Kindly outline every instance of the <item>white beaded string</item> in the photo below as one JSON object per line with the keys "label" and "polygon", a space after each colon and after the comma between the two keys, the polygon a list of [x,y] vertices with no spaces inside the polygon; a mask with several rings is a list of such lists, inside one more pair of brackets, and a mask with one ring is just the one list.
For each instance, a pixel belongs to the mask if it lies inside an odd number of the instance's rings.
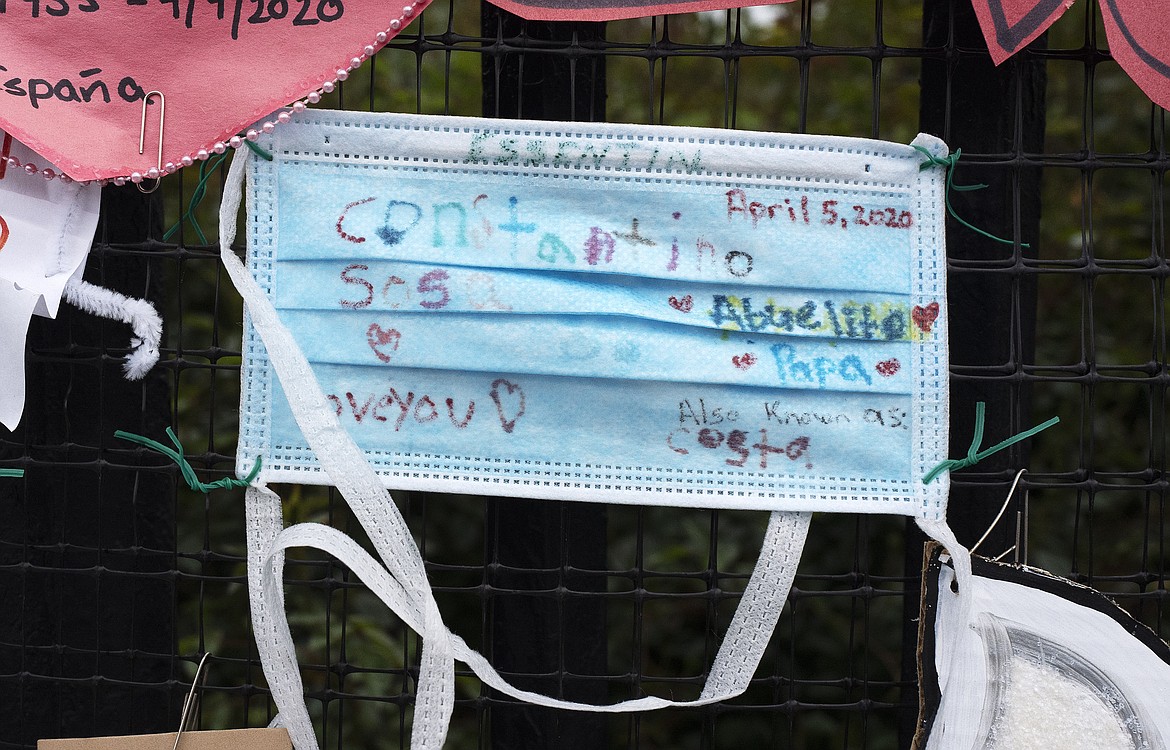
{"label": "white beaded string", "polygon": [[[241,135],[235,135],[225,141],[217,141],[208,148],[201,148],[193,154],[184,156],[177,162],[167,162],[161,170],[154,166],[144,172],[136,171],[127,176],[96,180],[102,187],[110,184],[121,186],[128,182],[137,184],[145,180],[157,179],[163,175],[177,172],[180,168],[192,166],[197,161],[205,161],[214,154],[223,154],[229,149],[239,149],[248,141],[256,141],[261,133],[272,133],[277,125],[289,122],[292,115],[285,111],[279,113],[274,120],[264,122],[257,128],[250,129]],[[431,0],[418,0],[402,7],[400,17],[390,21],[387,30],[378,32],[374,38],[374,43],[365,45],[360,54],[352,58],[347,68],[335,70],[335,78],[322,84],[320,88],[293,102],[290,107],[293,113],[303,112],[308,106],[320,103],[323,95],[332,93],[339,82],[343,81],[366,60],[373,57],[380,47],[401,30],[411,18],[424,10]],[[69,176],[52,168],[41,169],[32,162],[22,164],[17,157],[7,156],[8,167],[22,170],[31,175],[39,174],[46,179],[60,179],[64,182],[74,182]],[[79,181],[84,185],[92,181]]]}

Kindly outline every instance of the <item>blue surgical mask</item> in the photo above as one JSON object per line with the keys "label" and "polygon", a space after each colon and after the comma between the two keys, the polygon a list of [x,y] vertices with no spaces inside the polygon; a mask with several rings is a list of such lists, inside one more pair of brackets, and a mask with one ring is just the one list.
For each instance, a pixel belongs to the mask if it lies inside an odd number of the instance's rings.
{"label": "blue surgical mask", "polygon": [[[493,126],[489,121],[306,114],[265,141],[275,160],[252,162],[250,266],[308,359],[334,412],[391,487],[642,503],[786,510],[847,510],[938,516],[946,495],[945,481],[924,487],[921,475],[945,456],[946,370],[944,276],[937,170],[919,170],[923,156],[909,147],[860,140],[758,135],[749,142],[709,130],[669,139],[626,126],[574,126],[573,131]],[[244,464],[262,454],[269,479],[311,481],[322,476],[260,348],[249,344],[246,371],[251,402],[271,408],[245,411]]]}
{"label": "blue surgical mask", "polygon": [[[681,705],[652,696],[604,707],[577,704],[516,689],[442,623],[417,549],[386,487],[587,501],[772,510],[761,555],[710,672],[697,706],[737,695],[747,687],[783,607],[813,510],[911,515],[963,562],[962,549],[944,525],[948,478],[922,482],[947,446],[947,365],[941,169],[919,169],[924,157],[912,147],[866,140],[649,127],[306,112],[259,141],[273,160],[248,160],[248,272],[230,250],[244,164],[234,162],[220,215],[224,263],[244,297],[247,311],[239,460],[245,472],[262,456],[261,482],[248,490],[249,585],[258,648],[278,707],[298,750],[316,747],[280,596],[283,549],[314,546],[339,558],[424,639],[412,740],[416,748],[441,746],[453,699],[453,660],[464,661],[486,684],[520,700],[571,710],[630,711]],[[272,482],[335,483],[368,533],[380,563],[337,530],[306,523],[282,530],[279,499],[263,485]],[[921,135],[915,143],[941,158],[947,150],[938,140]]]}

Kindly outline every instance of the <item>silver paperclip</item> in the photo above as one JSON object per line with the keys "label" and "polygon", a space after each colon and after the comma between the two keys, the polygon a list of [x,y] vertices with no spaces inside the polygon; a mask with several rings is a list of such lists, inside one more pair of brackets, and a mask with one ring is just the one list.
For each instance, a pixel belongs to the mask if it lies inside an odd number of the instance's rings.
{"label": "silver paperclip", "polygon": [[199,699],[198,690],[206,679],[205,664],[212,653],[208,652],[204,654],[199,663],[190,690],[187,695],[183,705],[179,727],[172,750],[178,750],[180,741],[183,733],[190,730],[190,725],[195,714]]}
{"label": "silver paperclip", "polygon": [[165,97],[160,91],[154,90],[145,94],[143,100],[140,127],[139,155],[144,154],[146,117],[148,104],[152,96],[157,96],[160,107],[158,138],[157,169],[159,177],[155,179],[155,185],[149,189],[144,188],[141,182],[137,183],[138,189],[143,193],[151,193],[158,189],[163,171],[163,132],[165,121]]}

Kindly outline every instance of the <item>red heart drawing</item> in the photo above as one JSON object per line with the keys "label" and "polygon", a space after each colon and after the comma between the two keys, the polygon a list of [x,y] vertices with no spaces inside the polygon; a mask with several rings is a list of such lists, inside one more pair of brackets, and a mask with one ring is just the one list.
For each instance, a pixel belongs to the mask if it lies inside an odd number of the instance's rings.
{"label": "red heart drawing", "polygon": [[915,325],[924,333],[930,333],[933,325],[940,313],[940,307],[938,301],[929,303],[926,307],[918,306],[914,306],[912,310],[912,319]]}
{"label": "red heart drawing", "polygon": [[379,360],[387,363],[391,361],[391,355],[380,350],[380,347],[389,347],[391,352],[397,351],[401,337],[400,331],[392,328],[384,329],[376,323],[372,323],[367,331],[367,339],[370,347]]}
{"label": "red heart drawing", "polygon": [[674,296],[670,296],[668,302],[675,309],[684,313],[689,313],[693,307],[693,296],[689,294],[680,299]]}
{"label": "red heart drawing", "polygon": [[732,356],[732,362],[735,367],[742,370],[746,370],[753,366],[757,361],[756,356],[749,352],[742,355],[736,355]]}
{"label": "red heart drawing", "polygon": [[[524,393],[520,385],[512,383],[505,379],[501,378],[492,381],[490,395],[495,404],[502,428],[507,433],[512,433],[515,427],[516,421],[525,413],[526,405]],[[514,416],[510,419],[506,416],[505,407],[501,398],[501,385],[506,391],[507,395],[518,394],[518,404],[509,404],[516,407],[508,411],[514,411]]]}
{"label": "red heart drawing", "polygon": [[875,368],[879,374],[885,377],[889,377],[892,376],[898,372],[900,368],[900,364],[899,360],[895,358],[891,358],[891,359],[879,362],[876,364]]}
{"label": "red heart drawing", "polygon": [[[289,0],[285,3],[236,0],[166,2],[135,0],[114,2],[9,3],[0,30],[7,94],[0,116],[0,126],[77,181],[170,171],[240,143],[238,132],[293,101],[297,110],[317,102],[416,17],[430,0],[406,0],[400,4],[335,0]],[[143,54],[144,35],[149,36],[151,49],[175,53]],[[140,152],[140,126],[145,111],[145,139]],[[268,121],[285,122],[290,118],[286,112]]]}

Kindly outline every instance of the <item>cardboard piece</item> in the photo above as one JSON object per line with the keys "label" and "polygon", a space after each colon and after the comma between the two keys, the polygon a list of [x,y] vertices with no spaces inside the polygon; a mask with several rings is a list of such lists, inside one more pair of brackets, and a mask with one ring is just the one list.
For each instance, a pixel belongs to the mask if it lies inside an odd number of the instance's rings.
{"label": "cardboard piece", "polygon": [[[248,729],[189,731],[183,733],[178,750],[275,750],[291,750],[292,746],[288,731],[283,728],[257,728]],[[176,732],[158,734],[92,738],[52,739],[38,741],[37,750],[172,750],[175,745]]]}

